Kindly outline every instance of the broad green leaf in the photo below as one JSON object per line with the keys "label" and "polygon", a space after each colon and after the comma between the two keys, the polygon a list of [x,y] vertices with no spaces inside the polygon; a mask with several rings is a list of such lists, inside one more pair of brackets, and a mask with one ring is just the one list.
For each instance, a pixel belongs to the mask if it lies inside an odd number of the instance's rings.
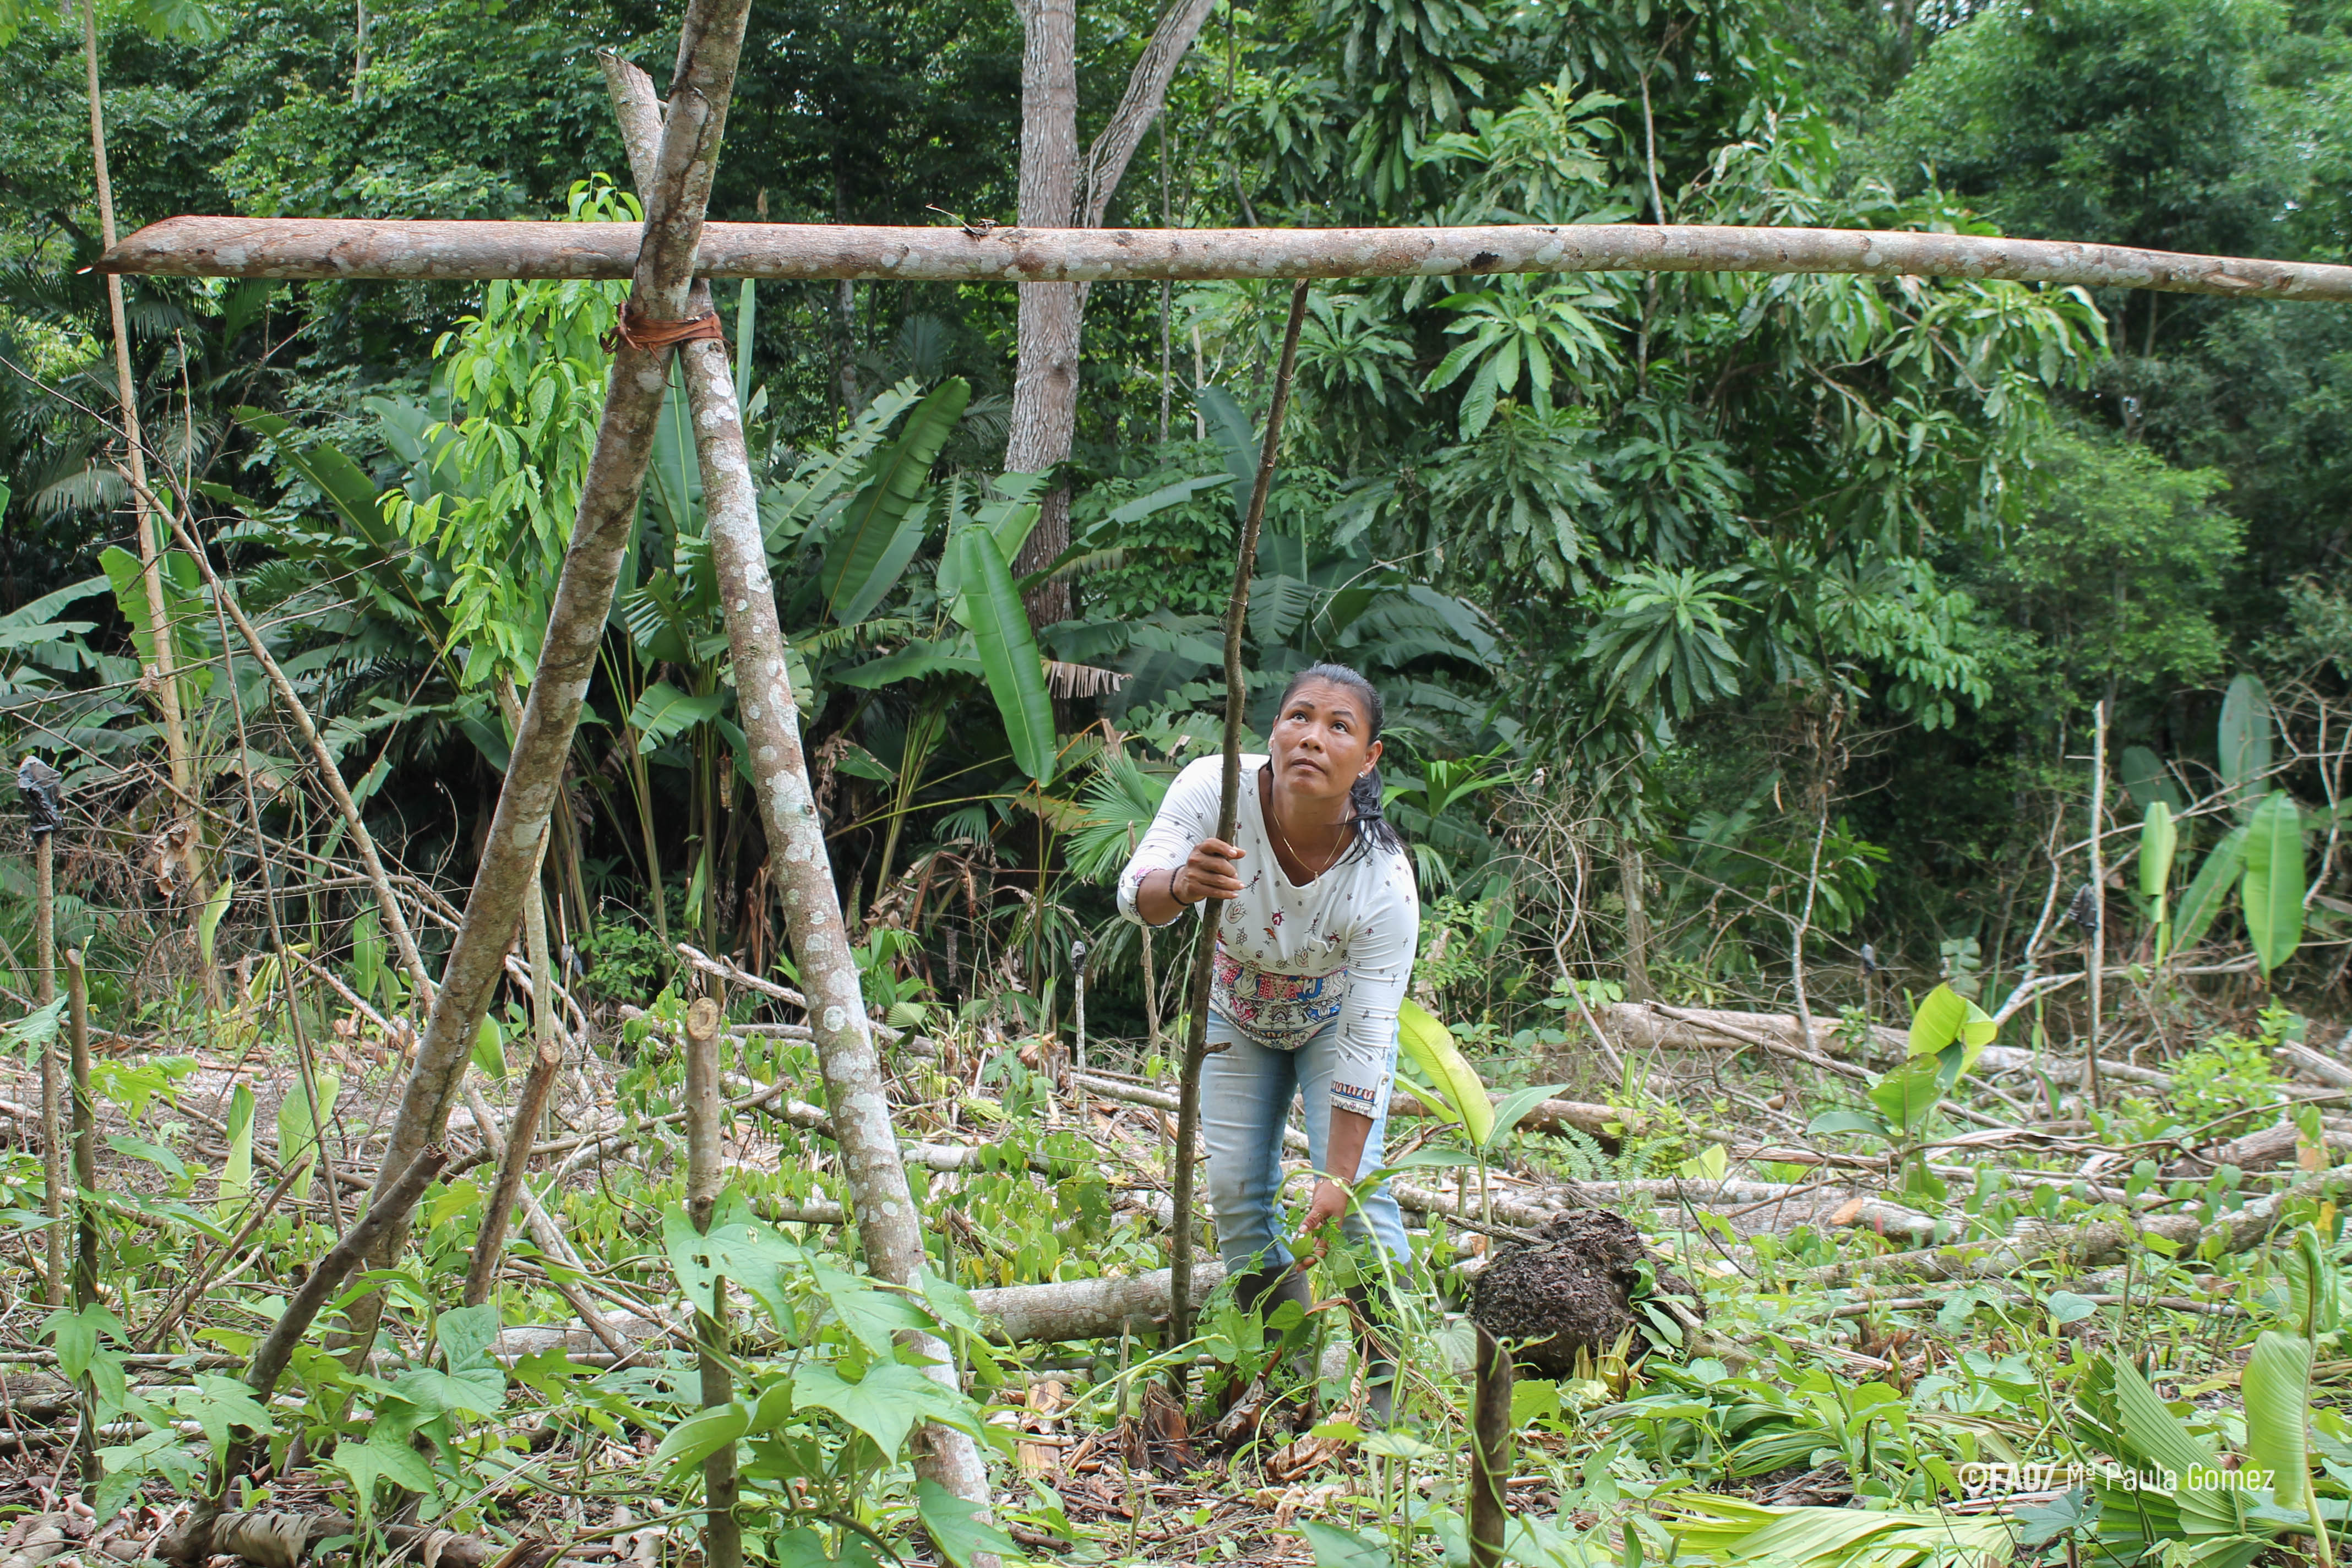
{"label": "broad green leaf", "polygon": [[943,381],[908,415],[897,440],[870,458],[859,490],[853,496],[827,538],[821,577],[827,615],[838,625],[854,625],[869,614],[896,583],[921,540],[927,508],[918,503],[932,466],[970,399],[970,385],[960,377]]}
{"label": "broad green leaf", "polygon": [[877,1287],[864,1278],[820,1264],[812,1266],[813,1278],[844,1323],[858,1340],[879,1357],[892,1354],[895,1332],[907,1329],[930,1330],[936,1327],[928,1316],[904,1296]]}
{"label": "broad green leaf", "polygon": [[1236,482],[1234,474],[1228,472],[1183,479],[1163,487],[1115,509],[1097,524],[1093,537],[1105,542],[1117,543],[1115,539],[1105,540],[1104,531],[1143,520],[1208,489],[1229,486]]}
{"label": "broad green leaf", "polygon": [[406,1439],[378,1431],[362,1443],[347,1439],[338,1446],[329,1463],[350,1478],[362,1521],[372,1519],[373,1496],[377,1481],[387,1480],[404,1490],[430,1495],[435,1489],[435,1479],[425,1458]]}
{"label": "broad green leaf", "polygon": [[2165,919],[2164,901],[2168,889],[2170,871],[2178,843],[2178,831],[2169,805],[2159,799],[2150,804],[2144,817],[2139,850],[2139,879],[2141,895],[2156,902],[2156,920],[2160,922]]}
{"label": "broad green leaf", "polygon": [[2242,900],[2247,928],[2266,977],[2289,958],[2300,944],[2304,924],[2305,865],[2300,810],[2289,795],[2274,790],[2256,806],[2247,825]]}
{"label": "broad green leaf", "polygon": [[249,1088],[240,1083],[234,1090],[226,1124],[227,1131],[227,1153],[219,1182],[219,1196],[226,1202],[240,1201],[250,1194],[252,1183],[253,1127],[256,1100]]}
{"label": "broad green leaf", "polygon": [[1521,1121],[1538,1107],[1559,1093],[1566,1085],[1556,1084],[1533,1086],[1512,1092],[1495,1104],[1495,1124],[1490,1139],[1498,1140],[1516,1129]]}
{"label": "broad green leaf", "polygon": [[502,1404],[506,1383],[504,1371],[493,1363],[471,1366],[454,1373],[432,1368],[409,1368],[391,1384],[391,1393],[431,1416],[450,1414],[487,1416],[497,1415]]}
{"label": "broad green leaf", "polygon": [[270,1413],[254,1397],[248,1386],[239,1379],[223,1374],[200,1373],[193,1375],[193,1387],[181,1389],[173,1395],[173,1406],[183,1418],[200,1424],[215,1454],[225,1453],[235,1432],[265,1433],[271,1429]]}
{"label": "broad green leaf", "polygon": [[725,696],[719,692],[690,697],[664,679],[646,688],[630,711],[625,722],[639,734],[638,752],[648,755],[671,740],[682,735],[697,725],[716,718],[725,708]]}
{"label": "broad green leaf", "polygon": [[1913,1058],[1936,1055],[1958,1040],[1968,1046],[1967,1060],[1972,1062],[1976,1054],[1994,1039],[1998,1026],[1982,1009],[1945,984],[1938,984],[1923,999],[1915,1013],[1908,1036],[1908,1053]]}
{"label": "broad green leaf", "polygon": [[2160,758],[2151,749],[2137,745],[2124,748],[2121,760],[2121,781],[2144,813],[2159,804],[2177,816],[2186,805],[2177,784],[2173,781]]}
{"label": "broad green leaf", "polygon": [[967,1430],[973,1425],[969,1402],[929,1378],[919,1370],[894,1361],[873,1363],[857,1383],[845,1381],[829,1364],[809,1365],[795,1373],[793,1397],[796,1409],[824,1408],[871,1438],[885,1456],[897,1458],[911,1428],[919,1422],[937,1419]]}
{"label": "broad green leaf", "polygon": [[1868,1099],[1896,1126],[1908,1131],[1916,1129],[1940,1101],[1946,1087],[1941,1079],[1941,1064],[1934,1057],[1915,1057],[1885,1073],[1868,1089]]}
{"label": "broad green leaf", "polygon": [[962,638],[936,640],[917,639],[897,651],[832,674],[834,683],[870,690],[902,680],[916,679],[938,673],[984,674],[981,661],[960,650]]}
{"label": "broad green leaf", "polygon": [[353,987],[362,998],[374,998],[378,993],[385,952],[378,910],[371,908],[364,910],[354,920],[352,930],[352,962]]}
{"label": "broad green leaf", "polygon": [[1836,1132],[1859,1132],[1893,1142],[1895,1136],[1894,1130],[1882,1119],[1855,1110],[1839,1110],[1821,1113],[1809,1121],[1807,1129],[1809,1135]]}
{"label": "broad green leaf", "polygon": [[2044,1300],[2044,1307],[2053,1322],[2060,1324],[2071,1323],[2085,1318],[2097,1310],[2097,1304],[2081,1294],[2056,1290]]}
{"label": "broad green leaf", "polygon": [[2301,1507],[2304,1502],[2308,1467],[2306,1424],[2311,1390],[2312,1353],[2310,1342],[2299,1336],[2269,1330],[2260,1335],[2241,1378],[2246,1423],[2245,1457],[2253,1468],[2273,1471],[2273,1500],[2283,1507]]}
{"label": "broad green leaf", "polygon": [[1004,725],[1014,761],[1040,786],[1053,779],[1058,756],[1053,707],[1043,666],[1023,603],[994,538],[985,529],[966,526],[955,537],[964,584],[958,603],[961,616],[972,634],[985,679]]}
{"label": "broad green leaf", "polygon": [[919,1276],[919,1284],[932,1315],[941,1325],[976,1333],[982,1331],[982,1323],[970,1292],[961,1285],[934,1274],[926,1268]]}
{"label": "broad green leaf", "polygon": [[234,895],[234,878],[224,878],[210,892],[198,916],[196,932],[201,963],[208,968],[214,963],[217,931],[231,904]]}
{"label": "broad green leaf", "polygon": [[[474,1067],[494,1080],[502,1081],[508,1075],[509,1066],[506,1055],[503,1031],[497,1020],[486,1015],[478,1029],[471,1059]],[[690,899],[687,907],[690,910],[697,907]]]}
{"label": "broad green leaf", "polygon": [[739,1400],[723,1406],[704,1410],[674,1426],[648,1461],[648,1467],[679,1472],[697,1465],[721,1449],[730,1447],[751,1428],[751,1411]]}
{"label": "broad green leaf", "polygon": [[503,1373],[490,1352],[501,1328],[496,1306],[487,1302],[477,1306],[448,1309],[440,1312],[435,1320],[435,1337],[449,1370],[454,1373],[485,1368]]}
{"label": "broad green leaf", "polygon": [[730,1188],[715,1205],[708,1234],[697,1233],[681,1203],[664,1215],[664,1243],[680,1293],[698,1303],[709,1303],[714,1286],[723,1278],[759,1300],[783,1327],[792,1325],[782,1277],[783,1269],[802,1265],[807,1257],[803,1249],[751,1213],[740,1194]]}
{"label": "broad green leaf", "polygon": [[1228,493],[1237,521],[1244,515],[1255,488],[1262,445],[1250,420],[1229,392],[1223,385],[1210,384],[1199,388],[1195,397],[1205,426],[1217,446],[1233,485]]}
{"label": "broad green leaf", "polygon": [[924,1478],[917,1482],[918,1510],[925,1533],[941,1555],[957,1568],[968,1568],[974,1556],[985,1553],[1007,1560],[1018,1558],[1021,1550],[1009,1535],[988,1520],[986,1505],[961,1499],[935,1481]]}
{"label": "broad green leaf", "polygon": [[1727,1173],[1729,1162],[1727,1150],[1724,1144],[1717,1142],[1696,1156],[1682,1162],[1679,1173],[1688,1178],[1720,1183]]}
{"label": "broad green leaf", "polygon": [[2242,674],[2232,680],[2226,693],[2220,721],[2218,739],[2222,776],[2226,784],[2239,795],[2242,810],[2253,800],[2252,786],[2269,773],[2273,761],[2273,724],[2270,703],[2263,684],[2252,675]]}
{"label": "broad green leaf", "polygon": [[1483,1146],[1495,1132],[1495,1109],[1480,1079],[1462,1055],[1446,1027],[1419,1005],[1407,998],[1399,1005],[1399,1043],[1408,1059],[1434,1085],[1446,1102],[1446,1119],[1463,1127],[1475,1146]]}
{"label": "broad green leaf", "polygon": [[2174,952],[2186,952],[2198,943],[2220,914],[2231,889],[2237,884],[2243,864],[2248,827],[2242,824],[2230,829],[2207,856],[2179,900],[2175,915]]}
{"label": "broad green leaf", "polygon": [[1333,1524],[1301,1520],[1298,1528],[1312,1553],[1316,1568],[1393,1568],[1393,1553],[1375,1536]]}
{"label": "broad green leaf", "polygon": [[2192,1469],[2215,1470],[2219,1458],[2210,1445],[2189,1433],[2125,1357],[2114,1356],[2111,1360],[2122,1434],[2144,1458],[2182,1479],[2183,1484],[2168,1495],[2176,1507],[2209,1523],[2234,1528],[2239,1512],[2232,1500],[2210,1489],[2192,1489],[2184,1483]]}

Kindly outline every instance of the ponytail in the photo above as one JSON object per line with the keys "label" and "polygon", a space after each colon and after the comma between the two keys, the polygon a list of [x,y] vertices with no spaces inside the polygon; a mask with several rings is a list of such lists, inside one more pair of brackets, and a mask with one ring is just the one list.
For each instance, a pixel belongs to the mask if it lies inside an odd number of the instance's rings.
{"label": "ponytail", "polygon": [[[1349,793],[1350,824],[1357,831],[1357,842],[1347,859],[1369,853],[1401,854],[1405,849],[1402,837],[1384,815],[1383,791],[1379,772],[1376,766],[1352,783]],[[1369,742],[1380,740],[1384,724],[1384,704],[1379,690],[1360,673],[1341,664],[1318,663],[1294,675],[1285,689],[1279,706],[1286,706],[1301,686],[1315,680],[1340,686],[1360,697],[1368,708]]]}
{"label": "ponytail", "polygon": [[1376,850],[1381,853],[1402,853],[1405,847],[1400,832],[1384,816],[1383,792],[1380,773],[1376,766],[1352,784],[1349,799],[1352,812],[1351,823],[1358,830],[1360,853]]}

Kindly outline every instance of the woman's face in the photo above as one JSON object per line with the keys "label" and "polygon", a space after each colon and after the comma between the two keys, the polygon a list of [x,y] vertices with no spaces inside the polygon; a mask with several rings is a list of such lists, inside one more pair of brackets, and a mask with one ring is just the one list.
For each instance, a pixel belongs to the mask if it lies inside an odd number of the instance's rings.
{"label": "woman's face", "polygon": [[1269,740],[1272,767],[1276,787],[1307,800],[1338,802],[1345,799],[1358,777],[1377,762],[1383,749],[1381,742],[1371,738],[1370,716],[1361,698],[1347,687],[1325,680],[1309,680],[1290,695],[1278,713]]}

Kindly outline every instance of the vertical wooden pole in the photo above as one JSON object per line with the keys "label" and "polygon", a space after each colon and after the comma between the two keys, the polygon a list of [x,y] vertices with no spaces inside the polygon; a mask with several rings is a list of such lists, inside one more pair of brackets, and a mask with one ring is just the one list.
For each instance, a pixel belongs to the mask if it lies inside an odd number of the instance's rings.
{"label": "vertical wooden pole", "polygon": [[[76,1252],[72,1278],[72,1300],[78,1311],[88,1308],[97,1300],[99,1238],[94,1206],[84,1194],[96,1192],[98,1182],[86,976],[81,952],[69,950],[65,955],[68,1000],[68,1031],[72,1090],[72,1159],[77,1192]],[[97,1415],[94,1380],[86,1374],[81,1390],[81,1415],[77,1443],[84,1501],[93,1501],[101,1474],[97,1451]]]}
{"label": "vertical wooden pole", "polygon": [[[719,1089],[721,1016],[718,1004],[708,996],[696,999],[687,1017],[685,1119],[688,1147],[688,1212],[698,1232],[707,1234],[724,1180],[720,1143],[722,1113]],[[740,1491],[733,1445],[730,1442],[704,1461],[707,1511],[704,1537],[705,1559],[709,1568],[742,1568],[742,1537],[736,1510]],[[725,1407],[734,1400],[726,1321],[726,1284],[723,1279],[714,1283],[708,1310],[698,1305],[696,1317],[702,1396],[706,1409]]]}
{"label": "vertical wooden pole", "polygon": [[2084,1056],[2083,1092],[2093,1108],[2100,1104],[2101,1089],[2098,1068],[2100,1041],[2103,1026],[2103,960],[2105,933],[2104,889],[2103,829],[2105,812],[2106,746],[2109,715],[2108,704],[2104,700],[2095,706],[2094,775],[2089,838],[2089,868],[2091,900],[2086,971],[2090,1014],[2090,1032]]}
{"label": "vertical wooden pole", "polygon": [[1482,1326],[1476,1328],[1468,1521],[1472,1568],[1497,1568],[1503,1558],[1509,1516],[1507,1489],[1513,1461],[1511,1413],[1514,1371],[1509,1352]]}
{"label": "vertical wooden pole", "polygon": [[[1276,463],[1310,286],[1303,280],[1295,287],[1270,402],[1258,468],[1236,549],[1235,578],[1226,610],[1223,665],[1226,686],[1223,785],[1217,837],[1230,844],[1234,835],[1239,805],[1240,743],[1246,703],[1246,685],[1241,659],[1242,641],[1260,530]],[[1194,1231],[1194,1166],[1200,1120],[1200,1079],[1207,1053],[1206,1032],[1222,904],[1203,900],[1190,990],[1190,1015],[1180,1085],[1180,1105],[1171,1177],[1174,1224],[1171,1230],[1170,1345],[1181,1345],[1190,1338]],[[1178,1357],[1171,1375],[1181,1384],[1187,1376],[1186,1358]]]}
{"label": "vertical wooden pole", "polygon": [[[65,1117],[62,1106],[58,1040],[54,1032],[41,1049],[41,1111],[43,1123],[44,1209],[46,1220],[46,1296],[49,1306],[63,1306],[68,1299],[64,1192],[67,1184]],[[54,1003],[57,994],[54,892],[54,833],[37,828],[35,837],[37,997],[44,1008]]]}

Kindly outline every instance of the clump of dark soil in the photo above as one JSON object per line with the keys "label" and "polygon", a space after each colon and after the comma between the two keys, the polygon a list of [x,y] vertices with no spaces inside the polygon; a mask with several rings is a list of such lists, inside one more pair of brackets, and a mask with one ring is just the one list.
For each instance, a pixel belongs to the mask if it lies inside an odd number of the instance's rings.
{"label": "clump of dark soil", "polygon": [[[1508,1245],[1476,1277],[1471,1311],[1474,1320],[1500,1340],[1518,1342],[1513,1359],[1521,1369],[1546,1378],[1570,1375],[1580,1351],[1597,1359],[1614,1347],[1628,1327],[1645,1331],[1648,1320],[1634,1310],[1633,1293],[1642,1288],[1643,1265],[1648,1264],[1656,1293],[1682,1297],[1691,1315],[1703,1319],[1706,1311],[1699,1291],[1687,1279],[1668,1271],[1629,1221],[1611,1211],[1587,1207],[1560,1214],[1544,1228],[1541,1240]],[[1650,1336],[1637,1331],[1636,1347]]]}

